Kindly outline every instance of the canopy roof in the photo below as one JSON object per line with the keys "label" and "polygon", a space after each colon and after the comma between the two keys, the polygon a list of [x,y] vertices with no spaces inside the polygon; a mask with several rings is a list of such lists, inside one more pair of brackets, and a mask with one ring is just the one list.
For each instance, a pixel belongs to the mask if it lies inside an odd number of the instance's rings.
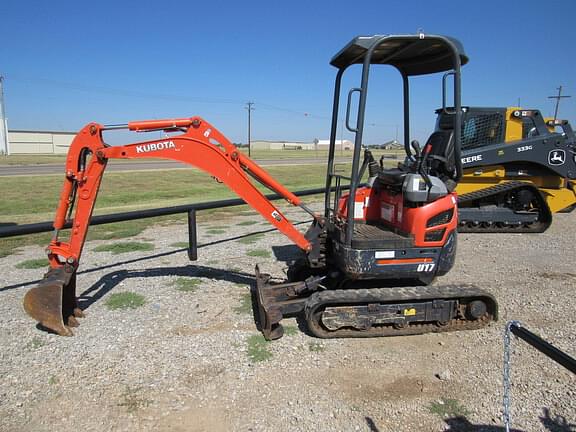
{"label": "canopy roof", "polygon": [[371,64],[388,64],[394,66],[406,75],[419,75],[428,74],[450,70],[454,68],[454,54],[459,54],[462,66],[469,61],[459,40],[450,37],[435,35],[417,35],[388,35],[358,36],[351,41],[338,53],[332,59],[330,64],[340,69],[345,68],[353,64],[360,64],[364,62],[364,57],[370,48],[375,46],[371,60]]}

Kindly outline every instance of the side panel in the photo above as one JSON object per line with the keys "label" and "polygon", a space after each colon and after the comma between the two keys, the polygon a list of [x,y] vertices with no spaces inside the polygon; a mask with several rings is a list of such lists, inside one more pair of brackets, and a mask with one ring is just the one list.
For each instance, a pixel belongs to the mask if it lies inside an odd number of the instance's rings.
{"label": "side panel", "polygon": [[[354,215],[357,222],[379,225],[390,230],[399,232],[404,235],[412,236],[415,246],[422,247],[442,247],[446,241],[449,232],[457,228],[457,212],[453,212],[449,219],[443,222],[428,226],[428,222],[434,217],[452,210],[456,207],[457,197],[456,193],[452,193],[431,203],[416,207],[405,207],[401,193],[392,193],[386,189],[363,187],[356,190]],[[340,200],[339,205],[339,216],[344,217],[347,213],[347,203],[348,195],[344,194]],[[432,241],[426,239],[426,235],[434,231],[443,231],[443,234]]]}

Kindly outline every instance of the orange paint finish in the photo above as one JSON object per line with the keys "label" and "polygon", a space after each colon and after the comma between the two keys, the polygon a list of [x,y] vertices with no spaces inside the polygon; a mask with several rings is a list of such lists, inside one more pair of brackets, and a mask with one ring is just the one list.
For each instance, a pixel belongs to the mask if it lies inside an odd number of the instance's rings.
{"label": "orange paint finish", "polygon": [[410,264],[420,264],[433,262],[433,258],[408,258],[404,259],[384,259],[376,260],[376,264],[381,265],[387,265]]}
{"label": "orange paint finish", "polygon": [[[158,140],[153,140],[120,146],[109,146],[103,142],[101,137],[103,126],[93,123],[86,126],[75,137],[68,152],[66,164],[66,175],[53,227],[57,230],[63,229],[70,206],[73,188],[77,187],[76,202],[73,224],[77,228],[72,231],[68,242],[59,241],[57,235],[50,244],[49,262],[53,268],[63,265],[62,260],[71,259],[78,263],[82,251],[99,188],[108,159],[161,158],[180,161],[196,167],[219,179],[302,249],[307,251],[311,249],[310,243],[274,205],[253,185],[245,171],[247,169],[260,181],[281,195],[292,204],[299,205],[302,201],[289,191],[250,159],[239,152],[237,148],[213,126],[198,116],[188,119],[160,120],[133,122],[129,123],[130,130],[145,130],[176,126],[181,127],[189,126],[185,133]],[[85,167],[79,168],[79,163],[87,153],[91,153]]]}
{"label": "orange paint finish", "polygon": [[180,127],[188,127],[192,124],[193,118],[182,118],[178,119],[171,119],[138,121],[128,122],[128,129],[132,131],[142,131],[160,129],[168,129]]}
{"label": "orange paint finish", "polygon": [[[456,193],[451,193],[431,203],[415,207],[408,207],[404,205],[402,193],[394,193],[384,188],[377,188],[363,187],[356,190],[355,205],[362,206],[362,218],[355,218],[355,222],[387,225],[399,231],[414,236],[414,247],[440,247],[444,245],[449,234],[457,228],[457,211],[456,207],[457,197]],[[428,228],[427,223],[430,218],[453,208],[453,218],[447,223]],[[443,237],[438,241],[424,241],[427,232],[446,228]],[[341,198],[339,204],[339,216],[346,217],[348,194],[344,194]],[[361,210],[357,209],[358,215]]]}

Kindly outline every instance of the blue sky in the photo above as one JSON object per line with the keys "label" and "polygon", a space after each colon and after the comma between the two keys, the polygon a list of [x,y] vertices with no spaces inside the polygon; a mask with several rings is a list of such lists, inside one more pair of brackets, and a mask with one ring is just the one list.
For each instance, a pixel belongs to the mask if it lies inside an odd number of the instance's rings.
{"label": "blue sky", "polygon": [[[471,61],[463,70],[463,104],[481,106],[511,106],[520,100],[523,107],[541,109],[545,115],[553,113],[553,102],[546,96],[554,94],[558,85],[575,97],[561,101],[560,116],[576,122],[575,41],[576,1],[480,1],[473,2],[427,1],[245,1],[177,2],[172,0],[127,2],[102,0],[97,2],[1,0],[0,7],[0,72],[5,78],[5,98],[9,129],[77,130],[87,122],[114,123],[153,118],[203,116],[235,142],[246,142],[247,116],[244,102],[255,102],[252,139],[307,140],[328,138],[335,69],[328,64],[331,57],[356,35],[423,32],[450,35],[461,40]],[[401,79],[392,68],[380,68],[372,74],[365,139],[368,144],[394,139],[398,125],[401,138]],[[434,127],[434,109],[440,105],[440,76],[416,79],[413,89],[413,138],[424,139]],[[356,86],[354,71],[346,86]]]}

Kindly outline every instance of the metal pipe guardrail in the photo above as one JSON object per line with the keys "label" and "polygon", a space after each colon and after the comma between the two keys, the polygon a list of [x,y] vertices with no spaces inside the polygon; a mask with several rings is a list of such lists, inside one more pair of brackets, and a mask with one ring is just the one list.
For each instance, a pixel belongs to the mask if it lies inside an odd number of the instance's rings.
{"label": "metal pipe guardrail", "polygon": [[509,321],[506,326],[504,334],[504,361],[503,382],[504,386],[503,399],[503,412],[505,428],[505,432],[509,432],[511,427],[511,406],[512,402],[511,395],[511,334],[513,334],[549,358],[576,375],[576,359],[564,352],[560,350],[539,336],[525,328],[519,321]]}
{"label": "metal pipe guardrail", "polygon": [[[160,208],[133,211],[103,215],[94,216],[91,218],[90,225],[97,225],[141,219],[183,213],[188,213],[200,210],[204,210],[229,207],[243,205],[247,205],[243,199],[228,199],[223,200]],[[51,221],[19,225],[0,228],[0,238],[2,238],[39,233],[50,232],[54,229]],[[325,192],[326,188],[316,188],[293,192],[298,196],[303,196],[320,194]],[[283,198],[277,194],[269,194],[265,197],[272,201]],[[68,221],[63,228],[70,228],[71,224]]]}

